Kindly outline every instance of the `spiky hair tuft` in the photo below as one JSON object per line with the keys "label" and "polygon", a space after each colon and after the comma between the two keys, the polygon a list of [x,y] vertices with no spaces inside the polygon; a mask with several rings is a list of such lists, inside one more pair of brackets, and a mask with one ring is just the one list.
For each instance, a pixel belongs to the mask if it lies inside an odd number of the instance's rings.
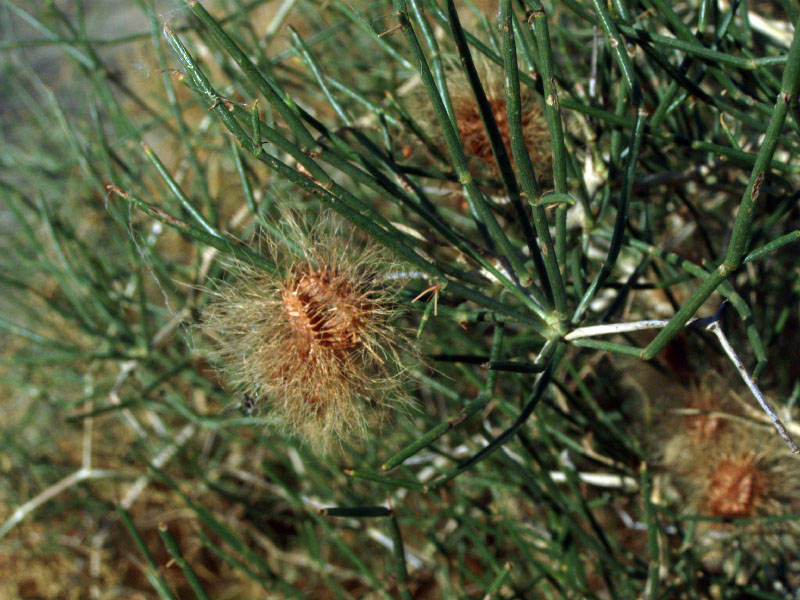
{"label": "spiky hair tuft", "polygon": [[[500,178],[500,171],[491,148],[489,137],[480,115],[476,98],[463,70],[453,61],[447,71],[447,86],[453,109],[453,115],[466,158],[476,173],[483,173],[494,178]],[[552,152],[550,135],[544,115],[534,92],[526,86],[521,86],[521,121],[523,138],[536,174],[546,182],[551,178]],[[475,65],[507,154],[513,163],[513,155],[510,144],[511,136],[507,113],[506,100],[502,68],[483,59],[478,59]],[[419,116],[422,122],[428,124],[434,131],[438,129],[435,113],[426,94],[420,89],[412,98],[412,113]],[[441,151],[446,154],[446,146],[441,142]]]}
{"label": "spiky hair tuft", "polygon": [[343,235],[341,222],[326,214],[310,228],[290,217],[282,219],[283,238],[292,246],[268,240],[268,253],[279,274],[271,274],[239,261],[232,265],[236,281],[215,293],[216,297],[204,313],[204,328],[218,338],[215,354],[229,386],[268,409],[272,421],[284,431],[303,438],[323,454],[345,442],[357,442],[384,419],[389,409],[403,409],[409,401],[404,390],[408,372],[417,355],[406,336],[394,322],[398,312],[396,280],[385,276],[396,267],[379,247],[368,243],[358,248],[352,237]]}
{"label": "spiky hair tuft", "polygon": [[689,387],[684,395],[672,397],[674,405],[668,412],[653,444],[660,469],[679,493],[684,510],[713,520],[698,522],[696,530],[702,540],[716,543],[729,536],[737,539],[743,550],[755,559],[762,545],[796,549],[797,521],[768,518],[796,512],[800,509],[800,462],[786,447],[769,424],[754,420],[753,414],[724,379],[715,375]]}

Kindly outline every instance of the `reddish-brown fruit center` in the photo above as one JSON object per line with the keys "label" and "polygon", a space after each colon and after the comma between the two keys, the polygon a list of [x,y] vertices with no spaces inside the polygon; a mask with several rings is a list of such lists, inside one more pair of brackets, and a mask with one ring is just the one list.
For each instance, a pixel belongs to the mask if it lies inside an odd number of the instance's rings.
{"label": "reddish-brown fruit center", "polygon": [[[476,105],[470,102],[458,107],[456,113],[459,133],[469,153],[479,159],[489,167],[494,167],[495,163],[488,137]],[[489,103],[501,137],[510,157],[510,135],[506,111],[506,103],[501,100],[490,100]]]}
{"label": "reddish-brown fruit center", "polygon": [[710,414],[719,409],[718,403],[713,395],[701,390],[694,390],[687,408],[697,409],[698,414],[687,415],[685,418],[686,427],[695,443],[702,443],[713,439],[719,436],[721,431],[725,425],[724,419],[717,415]]}
{"label": "reddish-brown fruit center", "polygon": [[343,354],[355,348],[360,342],[360,333],[365,312],[361,297],[349,282],[328,269],[301,272],[294,275],[282,293],[289,322],[293,329],[297,351],[302,360],[313,360],[314,348],[319,347]]}
{"label": "reddish-brown fruit center", "polygon": [[765,495],[769,483],[767,474],[759,468],[755,457],[749,455],[744,457],[722,459],[718,463],[711,477],[706,495],[708,513],[713,516],[730,518],[754,516],[761,500]]}

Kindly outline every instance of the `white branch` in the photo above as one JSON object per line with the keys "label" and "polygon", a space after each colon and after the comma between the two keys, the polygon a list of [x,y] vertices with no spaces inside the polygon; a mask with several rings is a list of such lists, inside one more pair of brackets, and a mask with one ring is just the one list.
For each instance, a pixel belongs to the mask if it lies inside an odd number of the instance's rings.
{"label": "white branch", "polygon": [[81,468],[61,480],[43,491],[38,495],[16,509],[0,529],[0,540],[30,513],[35,510],[40,506],[75,484],[88,479],[98,479],[119,476],[118,472],[110,470],[90,469],[85,469]]}
{"label": "white branch", "polygon": [[715,334],[721,344],[723,349],[732,362],[747,386],[762,408],[766,413],[781,436],[786,441],[793,453],[797,454],[800,450],[797,446],[781,421],[777,414],[767,401],[753,380],[749,375],[740,359],[719,326],[718,321],[714,321],[705,328],[709,331]]}
{"label": "white branch", "polygon": [[[689,319],[685,326],[694,324],[702,325],[717,337],[724,351],[732,362],[747,386],[786,443],[795,454],[800,453],[800,449],[796,445],[791,436],[773,408],[769,404],[753,380],[750,376],[719,325],[719,320],[728,303],[727,299],[711,317]],[[663,328],[668,324],[669,320],[645,320],[636,322],[590,326],[578,328],[564,336],[564,340],[569,341],[581,338],[606,335],[634,331]]]}

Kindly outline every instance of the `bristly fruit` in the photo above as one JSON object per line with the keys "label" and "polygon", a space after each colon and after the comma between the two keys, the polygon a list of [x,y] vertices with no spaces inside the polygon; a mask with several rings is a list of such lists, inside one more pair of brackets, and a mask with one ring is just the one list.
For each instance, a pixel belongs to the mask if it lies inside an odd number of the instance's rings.
{"label": "bristly fruit", "polygon": [[[690,387],[684,397],[672,397],[675,412],[667,417],[659,440],[653,440],[660,469],[679,493],[684,509],[691,513],[715,519],[696,523],[698,537],[716,547],[720,539],[731,536],[750,557],[757,558],[760,547],[768,546],[796,549],[797,522],[792,520],[771,520],[763,518],[797,512],[800,507],[800,463],[774,434],[768,424],[753,421],[752,416],[736,398],[736,394],[721,377],[708,378]],[[708,558],[712,562],[720,557],[712,552]]]}
{"label": "bristly fruit", "polygon": [[237,278],[232,284],[214,293],[216,298],[205,312],[204,327],[219,340],[215,352],[227,381],[236,392],[258,399],[278,428],[301,437],[323,454],[345,442],[358,441],[383,420],[389,409],[402,409],[409,403],[405,388],[408,370],[418,356],[401,330],[393,323],[397,314],[397,279],[384,277],[395,267],[382,251],[371,244],[356,248],[351,237],[345,237],[333,217],[324,216],[311,229],[285,218],[285,238],[296,251],[290,252],[288,246],[273,241],[268,244],[270,259],[277,264],[279,275],[270,274],[238,261],[232,266]]}
{"label": "bristly fruit", "polygon": [[796,551],[800,523],[788,515],[800,512],[800,461],[790,452],[757,410],[751,409],[722,375],[707,373],[689,385],[682,385],[653,368],[641,367],[624,371],[633,397],[637,396],[633,405],[641,420],[640,430],[647,453],[648,463],[657,475],[658,502],[673,505],[677,510],[695,520],[692,525],[698,550],[706,567],[727,566],[732,543],[742,551],[741,556],[758,565],[767,549]]}
{"label": "bristly fruit", "polygon": [[758,458],[752,451],[738,454],[723,456],[717,461],[710,473],[704,495],[705,512],[713,517],[736,518],[752,518],[758,515],[758,511],[768,492],[770,484],[768,471],[759,462]]}
{"label": "bristly fruit", "polygon": [[[492,150],[488,134],[481,118],[476,99],[465,74],[459,67],[453,65],[448,72],[447,85],[452,104],[454,118],[465,155],[475,173],[482,173],[496,179],[501,175]],[[547,181],[551,175],[552,152],[549,132],[544,115],[534,93],[526,85],[521,88],[521,107],[522,135],[537,176]],[[511,135],[508,120],[502,69],[484,60],[478,60],[476,64],[482,85],[507,154],[513,163],[513,156],[510,144]],[[434,131],[438,129],[436,117],[427,95],[420,90],[413,100],[412,113],[416,115]],[[441,151],[446,154],[446,148],[442,142]]]}
{"label": "bristly fruit", "polygon": [[[488,135],[481,118],[474,95],[464,77],[454,77],[449,87],[457,128],[467,156],[477,160],[494,175],[500,175],[491,147]],[[549,134],[544,116],[533,93],[525,86],[522,90],[522,110],[521,117],[523,138],[536,172],[540,176],[550,177],[551,145]],[[511,136],[507,113],[505,94],[500,74],[493,72],[490,67],[485,67],[484,90],[508,156],[512,157],[510,144]]]}

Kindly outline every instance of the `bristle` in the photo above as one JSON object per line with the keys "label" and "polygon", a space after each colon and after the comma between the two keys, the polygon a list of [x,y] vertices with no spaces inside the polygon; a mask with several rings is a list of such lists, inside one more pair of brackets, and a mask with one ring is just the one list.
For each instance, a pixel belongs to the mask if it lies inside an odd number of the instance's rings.
{"label": "bristle", "polygon": [[[480,116],[474,96],[466,82],[455,82],[451,87],[450,91],[459,134],[467,156],[478,161],[494,175],[498,175],[499,171],[486,130]],[[526,88],[522,95],[522,131],[525,144],[532,162],[537,173],[547,176],[550,170],[551,154],[549,134],[544,117],[531,93]],[[510,145],[511,137],[504,92],[501,79],[487,75],[485,84],[488,101],[507,154],[513,163],[513,156]]]}
{"label": "bristle", "polygon": [[[458,132],[466,157],[477,172],[483,172],[491,177],[498,178],[500,174],[485,127],[482,121],[474,94],[463,72],[454,65],[448,75],[448,90],[451,100]],[[523,138],[537,176],[549,179],[551,175],[552,152],[549,131],[543,113],[532,91],[524,86],[521,90],[521,121]],[[502,70],[486,61],[478,60],[476,64],[481,82],[508,156],[513,164],[513,155],[510,145],[510,135]],[[435,115],[426,96],[422,96],[413,102],[414,112],[425,122],[430,122],[433,129],[437,128]],[[442,143],[441,152],[446,154],[446,148]]]}
{"label": "bristle", "polygon": [[236,263],[237,281],[220,293],[207,311],[206,324],[221,341],[215,353],[232,389],[259,398],[281,428],[303,438],[323,453],[345,441],[353,442],[367,434],[370,426],[383,418],[382,411],[389,406],[401,409],[407,397],[403,390],[406,369],[417,357],[406,336],[392,323],[398,308],[393,300],[396,292],[379,276],[383,269],[391,268],[380,252],[370,245],[354,252],[328,216],[310,231],[291,223],[293,241],[299,242],[304,258],[298,259],[276,244],[270,245],[272,260],[282,267],[284,276],[268,277],[247,265]]}
{"label": "bristle", "polygon": [[683,424],[689,436],[696,445],[711,441],[719,437],[726,426],[726,413],[730,413],[730,403],[724,398],[710,389],[694,385],[689,388],[686,404],[686,409],[691,412],[683,417]]}
{"label": "bristle", "polygon": [[754,422],[729,382],[719,375],[706,374],[688,387],[659,377],[657,371],[636,370],[637,388],[647,400],[637,400],[637,408],[652,401],[658,418],[641,428],[649,451],[648,462],[658,470],[660,487],[665,491],[664,501],[670,500],[680,512],[701,518],[694,525],[696,540],[704,550],[704,561],[709,565],[718,565],[725,552],[724,540],[735,542],[745,555],[757,561],[763,548],[772,547],[795,550],[798,527],[794,520],[763,520],[767,517],[800,511],[800,463],[768,424]]}
{"label": "bristle", "polygon": [[721,458],[714,466],[709,476],[704,502],[707,513],[712,516],[730,518],[751,518],[757,516],[759,507],[769,490],[769,475],[760,465],[755,455],[749,451],[741,454]]}
{"label": "bristle", "polygon": [[328,269],[299,272],[289,277],[287,284],[281,295],[286,307],[286,314],[289,322],[295,330],[298,344],[302,346],[305,354],[311,354],[314,345],[343,353],[353,350],[361,339],[361,330],[364,324],[371,316],[371,309],[348,278],[339,276]]}

